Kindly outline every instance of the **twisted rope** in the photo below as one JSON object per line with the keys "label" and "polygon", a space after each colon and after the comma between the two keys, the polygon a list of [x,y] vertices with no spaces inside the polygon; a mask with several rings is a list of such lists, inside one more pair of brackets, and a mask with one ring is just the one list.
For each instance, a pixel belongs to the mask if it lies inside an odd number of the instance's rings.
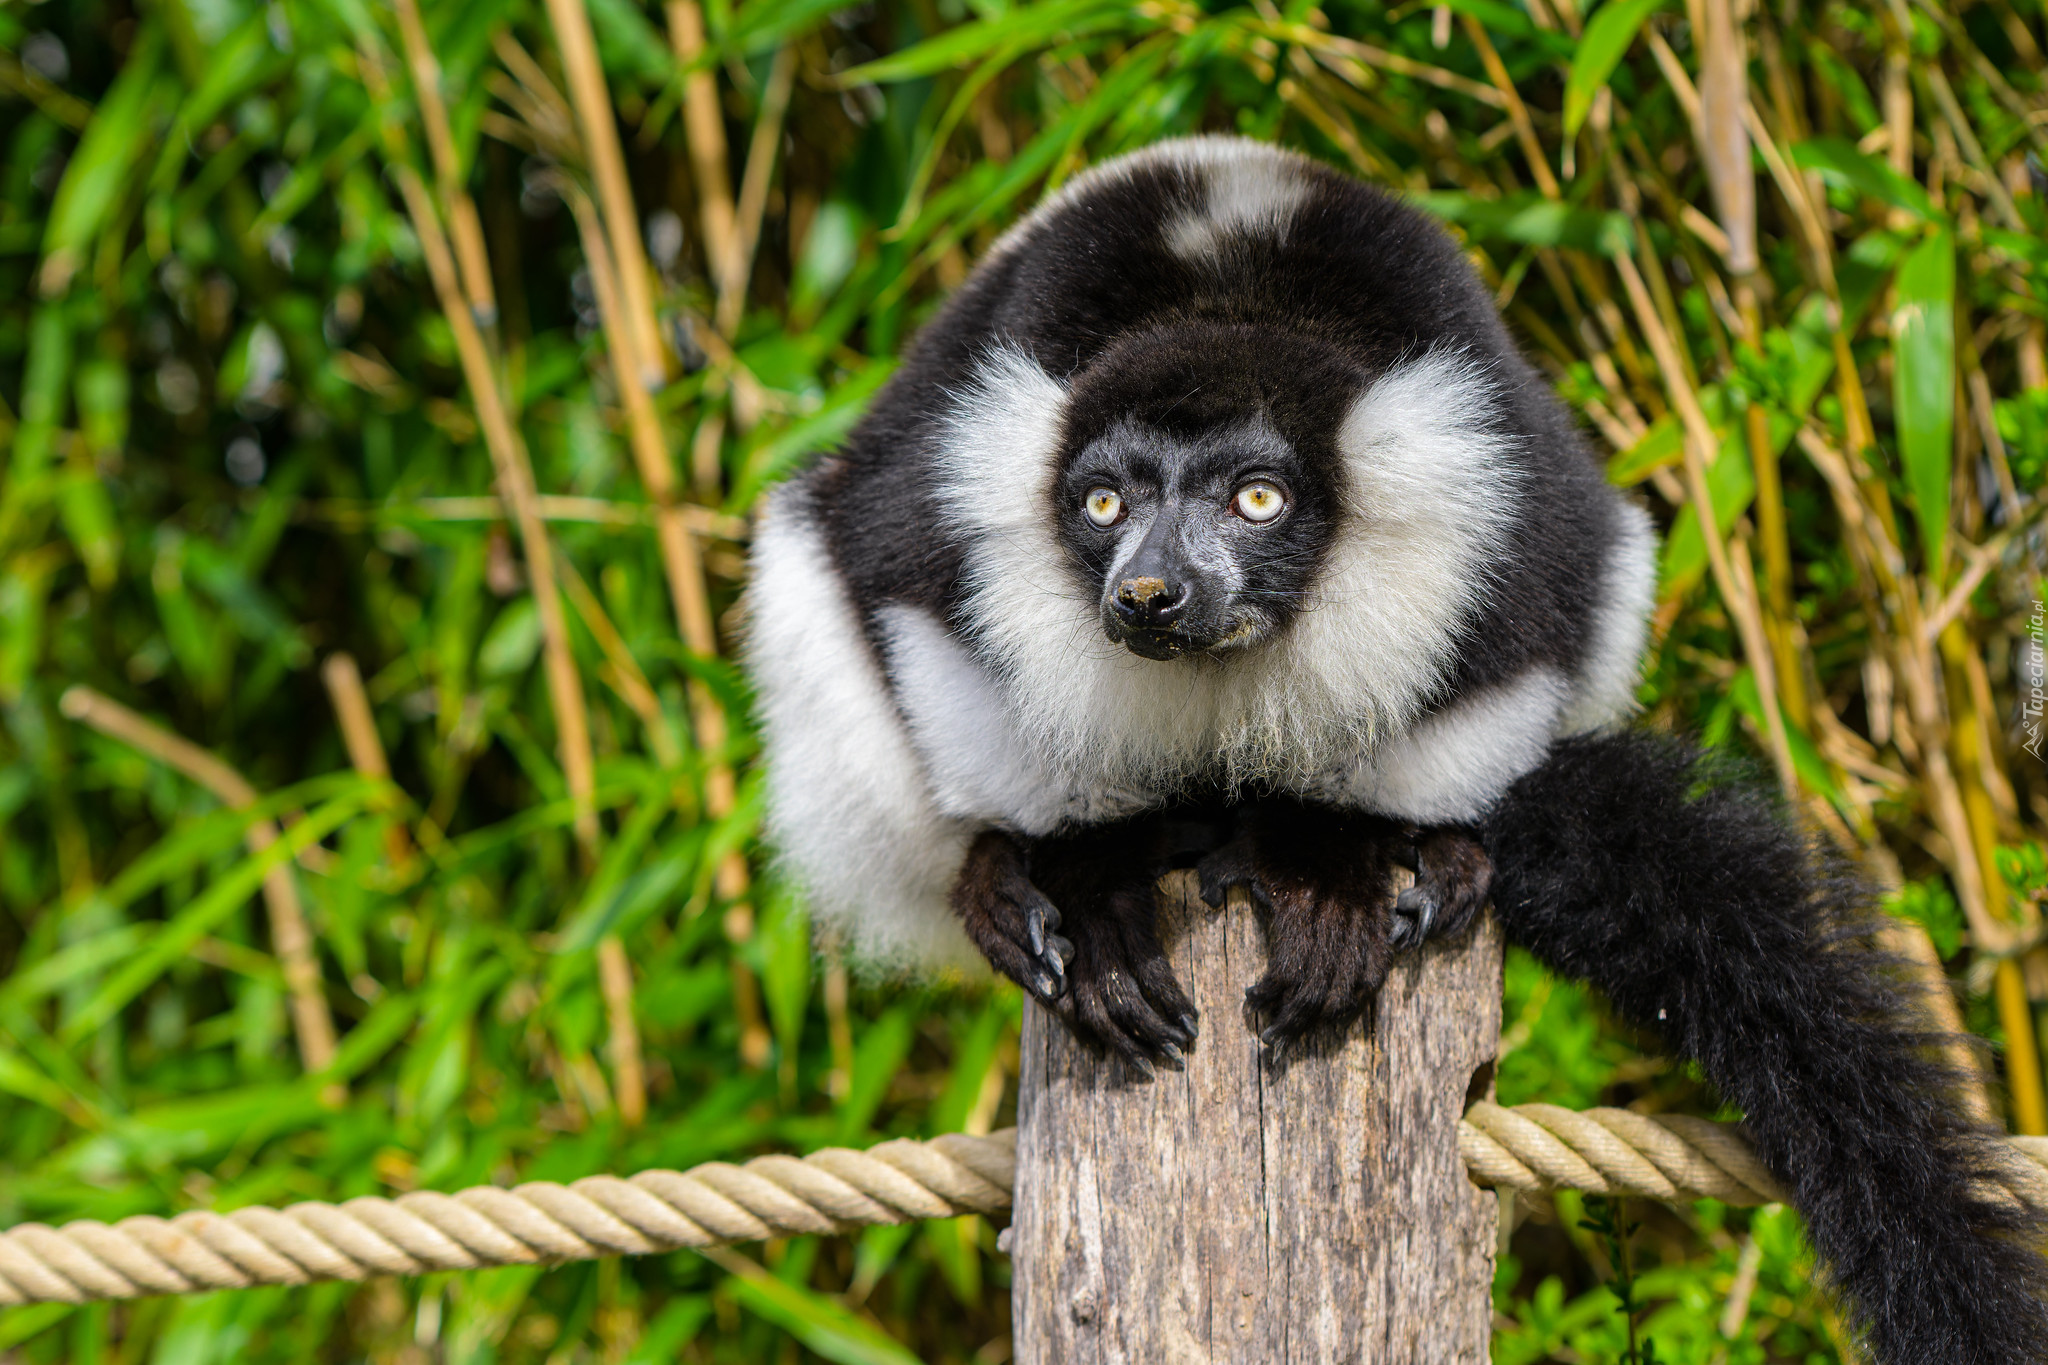
{"label": "twisted rope", "polygon": [[[713,1161],[684,1172],[651,1169],[627,1179],[599,1174],[565,1185],[548,1182],[323,1203],[126,1219],[111,1225],[86,1219],[55,1228],[30,1222],[0,1234],[0,1308],[45,1302],[69,1303],[520,1264],[553,1263],[808,1234],[842,1233],[859,1226],[1007,1211],[1015,1178],[1015,1129],[981,1137],[954,1134],[927,1141],[893,1140],[867,1150],[825,1149],[801,1159],[771,1154],[737,1165]],[[1542,1103],[1505,1108],[1480,1100],[1459,1124],[1460,1153],[1476,1183],[1524,1191],[1566,1188],[1671,1201],[1709,1197],[1740,1206],[1784,1198],[1735,1126],[1678,1115],[1645,1116],[1619,1109],[1570,1110]],[[2001,1180],[2013,1196],[2048,1210],[2048,1139],[2019,1138]]]}

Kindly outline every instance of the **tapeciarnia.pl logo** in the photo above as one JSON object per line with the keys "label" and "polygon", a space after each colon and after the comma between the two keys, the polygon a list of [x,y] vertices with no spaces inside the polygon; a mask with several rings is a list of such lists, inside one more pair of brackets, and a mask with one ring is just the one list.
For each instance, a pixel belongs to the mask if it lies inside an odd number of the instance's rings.
{"label": "tapeciarnia.pl logo", "polygon": [[2023,650],[2023,670],[2026,689],[2022,701],[2022,729],[2026,739],[2022,747],[2039,761],[2043,756],[2044,724],[2044,703],[2048,703],[2048,648],[2044,648],[2044,634],[2048,634],[2048,609],[2041,600],[2033,600],[2028,626],[2028,638]]}

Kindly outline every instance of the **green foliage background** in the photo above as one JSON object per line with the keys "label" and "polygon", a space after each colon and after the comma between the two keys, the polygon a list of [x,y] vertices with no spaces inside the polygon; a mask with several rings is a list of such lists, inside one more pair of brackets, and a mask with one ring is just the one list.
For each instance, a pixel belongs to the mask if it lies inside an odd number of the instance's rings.
{"label": "green foliage background", "polygon": [[[734,916],[720,858],[751,849],[759,804],[750,778],[725,812],[706,774],[745,769],[744,689],[725,659],[679,644],[593,283],[565,195],[590,185],[577,126],[535,90],[565,88],[563,57],[547,8],[527,0],[432,0],[424,31],[440,63],[457,167],[436,182],[400,25],[386,0],[56,0],[0,3],[0,1225],[456,1186],[497,1179],[570,1177],[1008,1122],[1019,1005],[987,984],[849,985],[830,954],[814,960],[801,905],[771,881]],[[809,453],[831,445],[980,249],[1018,213],[1092,159],[1199,128],[1277,139],[1417,198],[1463,236],[1512,321],[1612,461],[1669,528],[1658,642],[1642,697],[1655,718],[1752,752],[1768,768],[1764,693],[1711,575],[1698,518],[1683,510],[1686,395],[1698,394],[1719,535],[1773,644],[1767,693],[1780,699],[1799,800],[1864,862],[1943,956],[1967,1019],[2018,1098],[2048,979],[2035,910],[2045,785],[2026,747],[2032,599],[2042,595],[2038,488],[2048,475],[2041,199],[2026,164],[2047,123],[2039,0],[1955,4],[1785,1],[1734,7],[1756,125],[1760,269],[1752,281],[1725,259],[1689,107],[1708,4],[1565,0],[707,0],[702,56],[682,62],[671,27],[694,3],[588,0],[671,353],[656,399],[662,433],[693,498],[732,518]],[[998,1361],[1007,1358],[1007,1267],[979,1219],[748,1248],[751,1268],[691,1255],[0,1314],[0,1360]],[[573,782],[544,676],[543,621],[401,193],[405,167],[435,183],[443,215],[454,185],[473,194],[495,284],[490,353],[549,506],[553,550],[587,589],[569,614],[569,647],[584,683],[600,832],[579,851]],[[1790,1213],[1629,1207],[1639,1329],[1666,1362],[1843,1359]],[[1520,955],[1510,959],[1500,1096],[1710,1112],[1718,1102]],[[1503,1362],[1621,1360],[1629,1327],[1607,1288],[1616,1267],[1573,1197],[1515,1229],[1496,1285]],[[795,81],[736,321],[720,336],[688,77],[709,76],[741,190],[742,165],[783,60]],[[257,887],[281,866],[297,884],[341,1047],[308,1076]],[[264,794],[234,811],[150,753],[79,723],[59,705],[83,683],[215,753]],[[616,936],[632,969],[632,1019],[646,1061],[647,1118],[623,1119],[599,944]],[[319,664],[345,650],[361,663],[390,782],[354,775]],[[743,524],[699,519],[724,640],[741,579]],[[717,752],[693,744],[692,685],[736,727]],[[266,863],[244,846],[258,817],[283,817],[288,835]]]}

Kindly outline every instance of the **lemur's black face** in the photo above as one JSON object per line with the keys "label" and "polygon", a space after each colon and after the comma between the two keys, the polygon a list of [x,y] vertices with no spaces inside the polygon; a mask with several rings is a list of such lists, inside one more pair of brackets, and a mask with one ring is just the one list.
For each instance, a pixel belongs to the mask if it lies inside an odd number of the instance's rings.
{"label": "lemur's black face", "polygon": [[1186,430],[1121,418],[1090,441],[1066,465],[1057,492],[1061,536],[1097,589],[1100,621],[1109,637],[1142,657],[1161,660],[1244,648],[1268,637],[1297,611],[1320,553],[1329,519],[1327,489],[1265,412],[1255,409],[1205,429]]}

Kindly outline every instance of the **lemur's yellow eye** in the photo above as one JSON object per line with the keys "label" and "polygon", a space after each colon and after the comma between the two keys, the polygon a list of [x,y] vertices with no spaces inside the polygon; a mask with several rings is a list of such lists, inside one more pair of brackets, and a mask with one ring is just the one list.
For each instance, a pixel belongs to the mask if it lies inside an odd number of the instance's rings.
{"label": "lemur's yellow eye", "polygon": [[1124,514],[1124,504],[1120,495],[1111,488],[1098,487],[1088,492],[1084,506],[1089,520],[1096,526],[1106,528],[1119,522]]}
{"label": "lemur's yellow eye", "polygon": [[1285,509],[1286,499],[1281,490],[1271,482],[1256,480],[1241,487],[1234,496],[1233,506],[1238,515],[1253,523],[1270,522]]}

